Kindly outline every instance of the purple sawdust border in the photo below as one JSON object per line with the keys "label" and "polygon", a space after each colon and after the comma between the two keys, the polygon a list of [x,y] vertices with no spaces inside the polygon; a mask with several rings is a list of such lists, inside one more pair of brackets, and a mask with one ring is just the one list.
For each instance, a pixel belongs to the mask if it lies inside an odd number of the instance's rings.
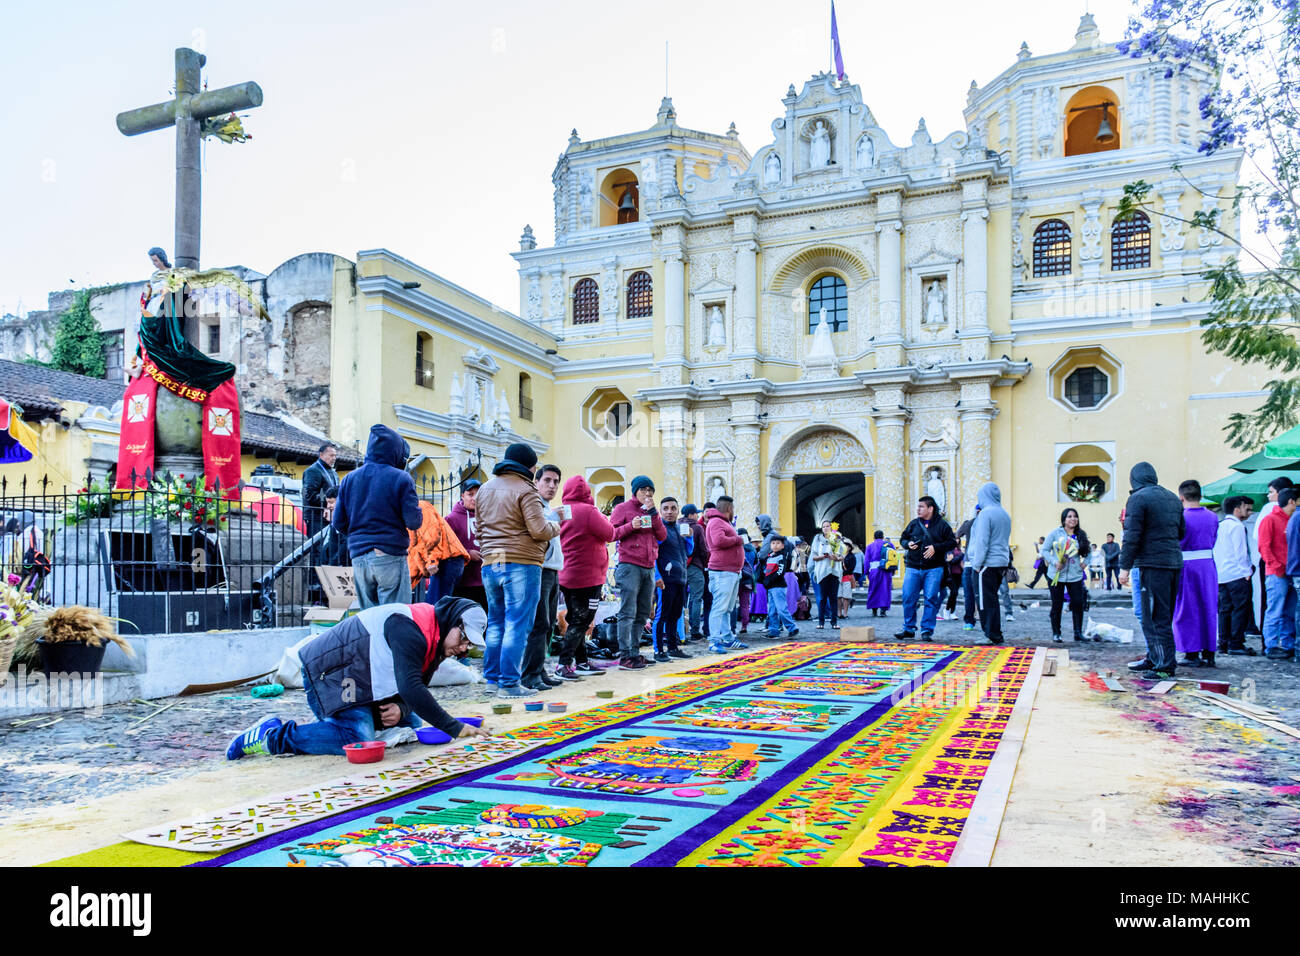
{"label": "purple sawdust border", "polygon": [[[469,785],[498,789],[509,794],[509,788],[497,787],[481,778],[507,771],[514,766],[535,761],[541,757],[694,702],[727,693],[758,680],[767,680],[799,669],[849,649],[841,645],[826,653],[732,686],[704,692],[695,697],[677,701],[574,736],[555,743],[542,745],[506,761],[409,790],[381,802],[368,804],[279,831],[210,859],[187,864],[192,867],[223,867],[261,852],[298,842],[319,832],[408,803],[419,793],[421,800],[444,790]],[[895,705],[886,698],[838,729],[831,738],[809,741],[810,747],[757,787],[763,790],[762,801],[793,778],[784,771],[798,763],[800,775],[813,763],[840,745],[869,721],[873,722]],[[715,834],[753,808],[747,799],[752,789],[737,802],[723,808],[687,833],[720,819],[719,813],[730,817],[720,826],[709,826]],[[913,687],[919,687],[967,652],[963,649],[949,652],[935,661],[917,678],[912,678]],[[680,842],[684,835],[676,838],[649,858],[630,865],[667,865],[675,860],[658,863],[649,862]],[[729,810],[742,804],[745,808],[732,818]],[[780,779],[778,787],[770,786],[772,781]],[[655,802],[654,797],[646,797],[645,802]],[[686,855],[678,851],[677,858]]]}

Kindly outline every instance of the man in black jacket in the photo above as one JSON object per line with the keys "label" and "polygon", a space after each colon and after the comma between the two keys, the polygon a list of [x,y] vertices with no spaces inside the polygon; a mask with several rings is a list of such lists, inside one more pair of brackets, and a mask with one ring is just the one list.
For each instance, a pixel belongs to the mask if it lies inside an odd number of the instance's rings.
{"label": "man in black jacket", "polygon": [[300,652],[307,703],[318,720],[306,724],[270,717],[236,737],[226,752],[231,761],[255,754],[342,754],[344,745],[374,739],[378,731],[402,724],[417,728],[423,719],[452,738],[482,735],[486,732],[448,715],[428,691],[427,682],[444,659],[466,655],[471,643],[483,647],[486,618],[481,608],[466,598],[446,597],[433,606],[424,603],[379,605],[344,620],[305,645]]}
{"label": "man in black jacket", "polygon": [[1143,631],[1147,646],[1146,657],[1128,664],[1129,670],[1147,672],[1152,678],[1166,679],[1175,674],[1176,652],[1172,626],[1174,607],[1179,590],[1182,565],[1181,542],[1185,529],[1182,503],[1177,495],[1159,485],[1155,469],[1148,462],[1138,462],[1130,472],[1130,495],[1125,506],[1122,544],[1119,561],[1121,586],[1128,586],[1131,568],[1139,568]]}
{"label": "man in black jacket", "polygon": [[667,534],[659,543],[656,564],[660,579],[659,602],[659,613],[654,625],[654,659],[662,664],[673,658],[690,658],[690,654],[679,647],[679,626],[687,597],[687,570],[694,531],[686,521],[679,521],[678,500],[668,495],[660,500],[659,509]]}
{"label": "man in black jacket", "polygon": [[[334,466],[339,451],[332,442],[326,442],[318,449],[318,460],[304,471],[302,479],[302,503],[307,535],[312,537],[328,524],[332,515],[333,500],[337,498],[339,479]],[[313,565],[333,563],[339,549],[321,544],[314,547],[312,561]],[[319,590],[319,582],[312,582],[312,592]]]}
{"label": "man in black jacket", "polygon": [[932,641],[938,611],[940,587],[946,570],[947,555],[959,545],[952,530],[940,513],[935,499],[928,495],[919,498],[916,518],[907,526],[899,540],[904,553],[905,574],[902,588],[903,630],[894,636],[902,641],[915,637],[918,598],[924,593],[925,605],[921,623],[921,640]]}
{"label": "man in black jacket", "polygon": [[707,571],[709,554],[704,535],[704,527],[699,521],[700,509],[691,502],[681,508],[681,517],[690,525],[692,533],[692,548],[687,567],[689,630],[688,643],[703,641],[707,634],[707,604],[708,594]]}

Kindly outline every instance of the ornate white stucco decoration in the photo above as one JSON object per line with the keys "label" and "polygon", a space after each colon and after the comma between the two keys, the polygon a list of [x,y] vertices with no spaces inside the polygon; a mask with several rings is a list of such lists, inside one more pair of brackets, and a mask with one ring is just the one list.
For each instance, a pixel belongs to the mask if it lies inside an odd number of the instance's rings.
{"label": "ornate white stucco decoration", "polygon": [[791,451],[782,462],[777,463],[779,470],[784,473],[806,472],[819,470],[838,471],[871,471],[872,465],[870,457],[863,445],[853,436],[841,431],[828,430],[814,433],[803,438]]}
{"label": "ornate white stucco decoration", "polygon": [[491,379],[500,369],[500,366],[492,355],[481,347],[469,350],[463,357],[463,363],[467,369],[481,374]]}

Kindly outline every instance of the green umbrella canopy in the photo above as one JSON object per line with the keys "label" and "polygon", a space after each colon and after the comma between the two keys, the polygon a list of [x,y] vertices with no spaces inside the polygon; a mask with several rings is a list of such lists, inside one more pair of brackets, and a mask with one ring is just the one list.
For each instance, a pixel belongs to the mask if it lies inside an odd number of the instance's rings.
{"label": "green umbrella canopy", "polygon": [[1300,458],[1300,425],[1297,425],[1266,444],[1264,454],[1273,458]]}
{"label": "green umbrella canopy", "polygon": [[1252,498],[1258,510],[1267,499],[1269,483],[1275,478],[1286,477],[1300,485],[1300,470],[1263,470],[1254,472],[1233,474],[1214,482],[1204,485],[1202,489],[1203,498],[1218,504],[1231,495],[1246,495]]}
{"label": "green umbrella canopy", "polygon": [[1300,458],[1274,458],[1261,451],[1232,465],[1233,470],[1239,472],[1252,472],[1265,470],[1290,472],[1295,471],[1300,471]]}

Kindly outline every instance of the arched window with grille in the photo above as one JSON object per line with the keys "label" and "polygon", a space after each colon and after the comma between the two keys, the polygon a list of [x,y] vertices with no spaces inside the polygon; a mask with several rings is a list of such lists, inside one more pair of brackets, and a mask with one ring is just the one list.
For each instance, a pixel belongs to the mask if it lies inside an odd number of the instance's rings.
{"label": "arched window with grille", "polygon": [[533,421],[533,404],[531,378],[527,373],[520,373],[518,385],[518,396],[519,418],[523,420]]}
{"label": "arched window with grille", "polygon": [[1113,222],[1111,242],[1111,270],[1123,270],[1149,267],[1151,263],[1151,231],[1149,218],[1141,210],[1134,210]]}
{"label": "arched window with grille", "polygon": [[415,384],[420,387],[433,389],[434,385],[434,372],[432,336],[421,331],[417,336],[415,360]]}
{"label": "arched window with grille", "polygon": [[643,318],[652,316],[653,306],[653,294],[651,277],[647,271],[637,271],[630,276],[627,283],[626,300],[628,318]]}
{"label": "arched window with grille", "polygon": [[834,274],[824,274],[816,278],[810,286],[808,296],[808,330],[810,334],[815,332],[823,309],[826,313],[826,318],[832,333],[846,330],[848,326],[847,287],[843,279]]}
{"label": "arched window with grille", "polygon": [[572,312],[574,325],[596,323],[599,319],[599,293],[597,284],[594,279],[585,278],[578,281],[574,287]]}
{"label": "arched window with grille", "polygon": [[1072,238],[1070,228],[1062,219],[1047,219],[1035,229],[1033,241],[1033,276],[1037,278],[1070,274],[1072,265]]}

